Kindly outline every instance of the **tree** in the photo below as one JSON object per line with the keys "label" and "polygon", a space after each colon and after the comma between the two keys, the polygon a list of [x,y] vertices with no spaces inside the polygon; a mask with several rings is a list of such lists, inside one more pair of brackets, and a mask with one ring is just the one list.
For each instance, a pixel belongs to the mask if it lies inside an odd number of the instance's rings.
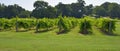
{"label": "tree", "polygon": [[63,15],[61,16],[71,16],[71,12],[72,10],[70,4],[63,4],[61,1],[59,4],[54,7],[57,8],[57,16],[61,14]]}
{"label": "tree", "polygon": [[32,13],[31,15],[38,18],[43,18],[45,15],[47,9],[46,9],[48,5],[48,3],[43,1],[36,1],[33,6],[35,7],[35,8]]}
{"label": "tree", "polygon": [[107,13],[105,9],[103,7],[97,6],[98,7],[94,8],[93,13],[98,16],[100,17],[101,16],[106,16],[106,12]]}
{"label": "tree", "polygon": [[4,17],[4,13],[6,6],[4,4],[0,4],[0,18]]}
{"label": "tree", "polygon": [[93,5],[91,4],[85,7],[85,15],[91,15],[93,10]]}
{"label": "tree", "polygon": [[83,16],[85,12],[85,1],[83,0],[78,0],[78,2],[77,3],[73,3],[71,4],[72,12],[72,16],[78,17],[78,18]]}
{"label": "tree", "polygon": [[111,3],[108,8],[110,8],[108,10],[109,16],[113,18],[117,17],[120,18],[120,6],[116,3]]}
{"label": "tree", "polygon": [[39,18],[45,18],[43,17],[51,18],[56,17],[56,12],[57,12],[56,8],[53,7],[48,5],[48,3],[44,1],[36,1],[34,4],[35,9],[32,11],[31,16],[33,16]]}
{"label": "tree", "polygon": [[47,13],[45,17],[52,18],[58,17],[57,16],[57,9],[55,7],[49,6],[47,8],[47,12],[45,13]]}
{"label": "tree", "polygon": [[36,8],[34,9],[36,9],[39,10],[37,9],[47,8],[48,4],[47,2],[41,1],[36,1],[33,6]]}
{"label": "tree", "polygon": [[33,6],[34,6],[35,9],[32,11],[31,16],[33,16],[37,18],[43,18],[44,16],[44,14],[48,5],[48,3],[43,1],[36,1]]}
{"label": "tree", "polygon": [[101,7],[105,8],[106,10],[110,9],[108,8],[111,3],[110,2],[106,2],[102,4]]}
{"label": "tree", "polygon": [[21,14],[21,11],[25,11],[25,9],[24,9],[18,5],[16,5],[18,4],[10,5],[6,8],[5,9],[5,13],[7,14],[4,16],[9,18],[17,16],[20,12]]}
{"label": "tree", "polygon": [[22,11],[17,15],[22,18],[30,17],[30,11]]}
{"label": "tree", "polygon": [[[4,5],[4,4],[0,4],[0,17],[5,17],[5,18],[12,18],[12,17],[19,16],[22,17],[22,16],[19,15],[23,15],[23,12],[30,12],[25,10],[25,9],[18,5],[17,4],[14,4],[14,5],[8,5],[8,6]],[[24,15],[31,15],[27,13],[24,13]],[[23,17],[24,17],[24,16]]]}
{"label": "tree", "polygon": [[116,17],[120,18],[119,14],[120,16],[120,8],[119,4],[115,3],[106,2],[102,4],[103,5],[97,6],[95,7],[93,11],[93,13],[99,16],[105,16],[103,17],[110,16],[112,18],[116,18]]}

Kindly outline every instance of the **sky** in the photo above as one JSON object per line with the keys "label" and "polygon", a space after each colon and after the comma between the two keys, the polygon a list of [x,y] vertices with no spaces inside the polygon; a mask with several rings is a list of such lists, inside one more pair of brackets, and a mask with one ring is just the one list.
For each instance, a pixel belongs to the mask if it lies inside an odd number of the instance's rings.
{"label": "sky", "polygon": [[[0,3],[5,3],[3,4],[8,5],[19,4],[17,5],[21,6],[27,10],[33,11],[32,10],[34,9],[33,5],[36,0],[0,0]],[[115,2],[119,4],[120,4],[120,0],[84,0],[86,3],[86,5],[93,4],[94,6],[99,5],[100,5],[105,2]],[[49,5],[55,6],[56,5],[60,2],[65,3],[63,4],[68,4],[77,2],[77,0],[43,0],[49,3]]]}

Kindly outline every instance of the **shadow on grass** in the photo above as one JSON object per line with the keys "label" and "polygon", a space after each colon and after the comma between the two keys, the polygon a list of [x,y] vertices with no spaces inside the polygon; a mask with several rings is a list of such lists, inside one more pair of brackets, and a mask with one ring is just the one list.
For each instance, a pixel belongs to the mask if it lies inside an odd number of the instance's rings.
{"label": "shadow on grass", "polygon": [[58,36],[59,35],[62,34],[66,34],[70,31],[68,31],[62,30],[64,31],[56,32]]}
{"label": "shadow on grass", "polygon": [[43,30],[39,31],[34,32],[36,33],[40,33],[47,32],[50,30]]}
{"label": "shadow on grass", "polygon": [[18,32],[26,32],[30,30],[18,30],[20,31],[15,31]]}
{"label": "shadow on grass", "polygon": [[116,34],[112,32],[111,33],[107,31],[100,29],[103,34],[110,36],[120,36],[120,35]]}
{"label": "shadow on grass", "polygon": [[92,35],[93,32],[91,31],[84,31],[86,32],[83,31],[78,32],[83,35]]}
{"label": "shadow on grass", "polygon": [[42,33],[54,30],[55,28],[51,29],[47,29],[38,31],[33,32],[36,33]]}

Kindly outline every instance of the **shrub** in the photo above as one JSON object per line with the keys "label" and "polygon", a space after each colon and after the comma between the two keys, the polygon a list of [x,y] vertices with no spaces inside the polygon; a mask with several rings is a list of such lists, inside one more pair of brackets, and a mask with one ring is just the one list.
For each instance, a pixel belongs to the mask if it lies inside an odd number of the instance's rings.
{"label": "shrub", "polygon": [[113,33],[113,31],[114,31],[116,27],[115,26],[116,22],[115,24],[116,21],[114,19],[108,18],[99,18],[98,21],[98,26],[100,29],[109,33]]}
{"label": "shrub", "polygon": [[82,18],[80,21],[80,32],[84,34],[87,34],[91,32],[92,28],[91,20],[89,18],[85,17],[86,18]]}

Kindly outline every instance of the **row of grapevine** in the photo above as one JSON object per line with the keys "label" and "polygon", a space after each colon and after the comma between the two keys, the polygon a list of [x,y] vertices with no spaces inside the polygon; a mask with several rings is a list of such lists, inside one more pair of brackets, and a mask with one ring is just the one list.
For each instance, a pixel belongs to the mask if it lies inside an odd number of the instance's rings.
{"label": "row of grapevine", "polygon": [[27,18],[27,19],[20,18],[18,19],[15,21],[14,20],[15,24],[13,25],[15,25],[17,29],[18,26],[18,29],[24,28],[23,29],[29,30],[34,28],[36,24],[35,23],[35,19],[31,19]]}
{"label": "row of grapevine", "polygon": [[116,25],[115,27],[116,21],[116,20],[106,17],[104,18],[99,18],[97,21],[97,27],[101,29],[101,30],[109,33],[113,33],[114,29],[115,31]]}
{"label": "row of grapevine", "polygon": [[71,30],[73,28],[77,26],[77,19],[70,17],[72,18],[68,18],[65,16],[66,17],[59,16],[58,24],[59,32],[67,32]]}
{"label": "row of grapevine", "polygon": [[80,27],[79,25],[80,29],[80,32],[84,34],[88,34],[88,33],[92,32],[92,26],[95,26],[102,30],[102,31],[107,32],[110,34],[112,34],[116,27],[115,24],[116,24],[116,20],[114,19],[112,19],[108,17],[101,18],[97,18],[97,19],[92,17],[86,16],[88,17],[85,17],[81,19],[80,20]]}
{"label": "row of grapevine", "polygon": [[57,19],[50,19],[44,18],[45,19],[40,19],[39,18],[37,23],[36,20],[38,19],[33,18],[14,18],[10,19],[0,18],[0,30],[8,30],[9,28],[9,30],[13,29],[17,31],[22,30],[29,30],[37,28],[39,29],[37,30],[42,29],[46,29],[49,30],[47,29],[52,28],[56,26],[57,26]]}
{"label": "row of grapevine", "polygon": [[37,19],[37,22],[36,31],[37,33],[40,29],[43,30],[47,30],[55,28],[57,24],[57,19],[52,19],[45,18],[41,19]]}
{"label": "row of grapevine", "polygon": [[11,29],[13,25],[12,21],[4,18],[1,18],[0,21],[0,30],[9,29]]}
{"label": "row of grapevine", "polygon": [[61,32],[67,32],[71,30],[73,28],[77,27],[79,24],[80,33],[87,34],[91,32],[92,32],[92,27],[95,26],[102,30],[107,31],[105,32],[113,33],[114,29],[115,31],[115,27],[116,21],[114,19],[108,18],[96,18],[87,16],[83,18],[79,19],[71,17],[69,17],[69,18],[65,16],[66,17],[59,16],[59,18],[53,19],[44,18],[40,19],[32,18],[18,18],[18,17],[10,19],[0,18],[0,30],[14,30],[18,31],[23,30],[36,30],[36,32],[47,30],[50,30],[58,27],[60,33]]}
{"label": "row of grapevine", "polygon": [[94,20],[89,17],[85,17],[81,19],[80,20],[80,27],[79,25],[80,29],[80,33],[87,34],[90,32],[92,32],[92,20]]}

